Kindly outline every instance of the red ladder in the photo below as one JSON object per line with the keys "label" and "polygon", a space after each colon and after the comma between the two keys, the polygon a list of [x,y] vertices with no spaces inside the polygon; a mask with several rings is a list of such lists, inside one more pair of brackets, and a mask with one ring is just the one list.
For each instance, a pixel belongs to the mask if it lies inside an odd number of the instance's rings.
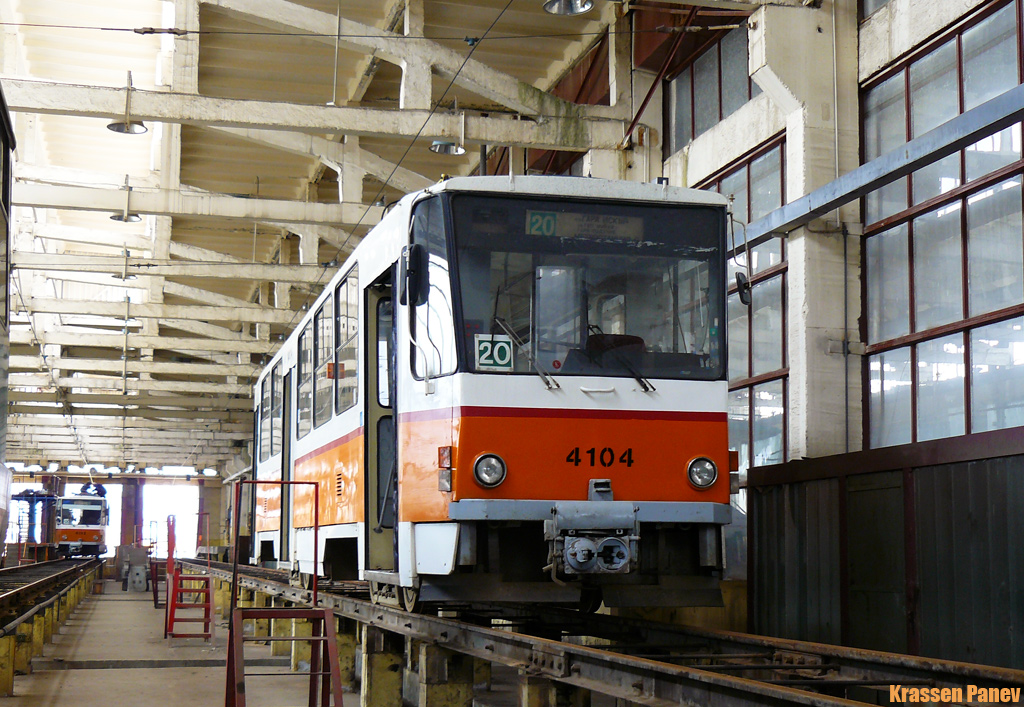
{"label": "red ladder", "polygon": [[[176,566],[168,582],[169,594],[167,605],[167,621],[165,629],[165,638],[200,637],[209,642],[213,633],[212,588],[210,575],[182,574]],[[202,623],[204,629],[200,632],[186,632],[176,631],[176,623]],[[202,609],[202,616],[176,616],[176,610]],[[188,595],[195,595],[192,601],[185,600]]]}
{"label": "red ladder", "polygon": [[[225,696],[225,707],[246,707],[245,676],[289,676],[295,673],[255,672],[245,673],[243,647],[245,642],[288,641],[305,641],[311,643],[311,656],[309,672],[308,707],[329,707],[332,696],[334,707],[342,707],[342,686],[333,612],[329,609],[311,608],[240,608],[233,611],[227,659],[227,682]],[[312,636],[255,637],[243,635],[243,621],[252,620],[273,620],[292,619],[309,620],[312,625]]]}

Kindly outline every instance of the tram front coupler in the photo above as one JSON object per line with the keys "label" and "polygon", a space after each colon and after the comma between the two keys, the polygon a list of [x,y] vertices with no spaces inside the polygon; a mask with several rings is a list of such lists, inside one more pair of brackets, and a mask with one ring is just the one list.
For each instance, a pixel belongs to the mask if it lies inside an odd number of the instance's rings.
{"label": "tram front coupler", "polygon": [[630,502],[598,501],[576,502],[554,502],[552,509],[552,519],[544,521],[544,535],[549,544],[549,557],[557,571],[567,575],[628,573],[637,569],[638,559],[639,526],[634,505]]}

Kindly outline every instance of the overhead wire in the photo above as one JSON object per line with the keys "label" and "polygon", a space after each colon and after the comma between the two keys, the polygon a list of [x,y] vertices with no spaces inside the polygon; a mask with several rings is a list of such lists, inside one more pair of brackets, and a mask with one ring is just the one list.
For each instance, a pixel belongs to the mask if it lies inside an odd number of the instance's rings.
{"label": "overhead wire", "polygon": [[[272,37],[306,39],[330,39],[339,41],[347,39],[380,39],[414,41],[462,41],[472,46],[482,38],[463,35],[413,36],[390,33],[348,33],[292,32],[276,30],[188,30],[177,28],[145,27],[131,28],[37,23],[0,22],[0,27],[111,32],[130,33],[142,35],[211,36]],[[607,28],[599,30],[568,32],[505,34],[487,37],[489,41],[536,39],[566,39],[605,35],[609,33],[626,35],[671,33],[679,29],[675,27],[666,26],[654,28],[615,32]],[[735,28],[735,24],[694,26],[690,31],[715,31]],[[739,13],[737,17],[745,16]]]}

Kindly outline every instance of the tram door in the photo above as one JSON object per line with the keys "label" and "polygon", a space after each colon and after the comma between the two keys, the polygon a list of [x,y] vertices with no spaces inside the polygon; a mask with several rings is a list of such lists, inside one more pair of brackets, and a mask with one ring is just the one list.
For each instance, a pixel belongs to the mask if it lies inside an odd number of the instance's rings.
{"label": "tram door", "polygon": [[396,430],[393,406],[395,399],[395,356],[391,274],[389,270],[365,291],[365,311],[364,344],[367,356],[365,435],[367,461],[365,512],[367,569],[379,571],[397,571],[395,531],[397,510],[398,467],[396,452]]}
{"label": "tram door", "polygon": [[[282,427],[282,448],[280,478],[284,481],[291,481],[292,475],[291,441],[293,436],[292,427],[293,418],[292,411],[292,385],[294,377],[292,368],[283,378]],[[281,485],[280,539],[279,543],[280,551],[278,557],[280,562],[288,562],[290,555],[291,511],[291,487],[287,485]]]}

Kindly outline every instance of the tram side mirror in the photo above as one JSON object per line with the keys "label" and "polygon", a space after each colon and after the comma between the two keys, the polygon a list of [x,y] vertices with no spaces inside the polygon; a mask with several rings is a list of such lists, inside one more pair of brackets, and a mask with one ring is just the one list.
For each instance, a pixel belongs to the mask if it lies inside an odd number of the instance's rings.
{"label": "tram side mirror", "polygon": [[428,261],[428,255],[425,247],[421,244],[412,244],[403,248],[402,256],[400,261],[399,282],[399,300],[402,305],[408,305],[417,306],[425,303],[428,297],[429,287],[427,271]]}
{"label": "tram side mirror", "polygon": [[750,306],[752,301],[751,292],[751,285],[745,273],[741,272],[737,272],[735,275],[735,280],[740,301],[744,306]]}

